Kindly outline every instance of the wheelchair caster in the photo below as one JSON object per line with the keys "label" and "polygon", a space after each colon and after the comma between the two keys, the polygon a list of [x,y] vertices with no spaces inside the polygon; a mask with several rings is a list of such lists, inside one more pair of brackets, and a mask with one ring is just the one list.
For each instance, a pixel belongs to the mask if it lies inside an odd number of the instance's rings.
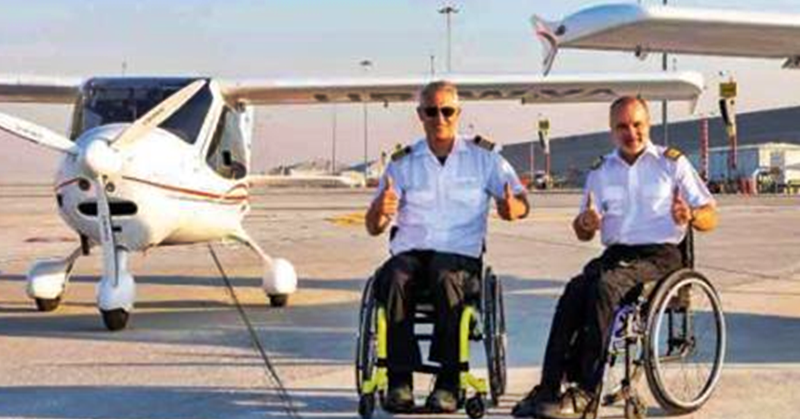
{"label": "wheelchair caster", "polygon": [[611,406],[617,403],[623,399],[623,397],[620,390],[618,392],[611,394],[607,394],[603,396],[601,405],[604,406]]}
{"label": "wheelchair caster", "polygon": [[466,401],[465,409],[468,416],[472,419],[480,419],[485,415],[486,411],[486,405],[485,396],[481,395],[476,395]]}
{"label": "wheelchair caster", "polygon": [[643,419],[646,414],[646,407],[643,402],[639,398],[634,396],[627,399],[625,403],[625,407],[624,411],[626,419]]}
{"label": "wheelchair caster", "polygon": [[358,409],[359,416],[364,419],[371,419],[375,409],[375,398],[374,394],[365,394],[360,396],[359,400]]}

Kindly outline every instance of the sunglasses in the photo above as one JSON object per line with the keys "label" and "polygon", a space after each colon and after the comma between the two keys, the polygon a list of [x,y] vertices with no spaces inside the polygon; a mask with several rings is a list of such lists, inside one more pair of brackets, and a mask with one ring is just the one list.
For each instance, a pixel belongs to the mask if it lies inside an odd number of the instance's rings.
{"label": "sunglasses", "polygon": [[422,111],[425,116],[429,118],[436,118],[440,113],[446,119],[450,118],[456,114],[457,110],[455,107],[446,106],[444,107],[429,106],[427,107],[423,107]]}

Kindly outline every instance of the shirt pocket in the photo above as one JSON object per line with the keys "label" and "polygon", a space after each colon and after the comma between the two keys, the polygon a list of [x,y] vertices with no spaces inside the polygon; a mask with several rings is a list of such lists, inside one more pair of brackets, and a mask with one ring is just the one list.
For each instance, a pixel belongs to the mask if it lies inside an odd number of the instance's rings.
{"label": "shirt pocket", "polygon": [[611,216],[620,216],[624,214],[626,196],[625,189],[621,186],[605,186],[601,191],[601,199],[600,208],[602,215]]}
{"label": "shirt pocket", "polygon": [[482,204],[482,200],[484,196],[484,188],[477,179],[462,179],[453,183],[452,187],[448,189],[448,198],[453,204],[461,206],[467,206],[473,208],[478,207]]}
{"label": "shirt pocket", "polygon": [[428,210],[433,210],[435,207],[435,195],[433,190],[419,189],[409,190],[405,193],[405,203],[411,211]]}
{"label": "shirt pocket", "polygon": [[673,184],[667,179],[659,179],[647,185],[642,191],[642,196],[646,208],[657,214],[662,213],[669,210],[673,192]]}

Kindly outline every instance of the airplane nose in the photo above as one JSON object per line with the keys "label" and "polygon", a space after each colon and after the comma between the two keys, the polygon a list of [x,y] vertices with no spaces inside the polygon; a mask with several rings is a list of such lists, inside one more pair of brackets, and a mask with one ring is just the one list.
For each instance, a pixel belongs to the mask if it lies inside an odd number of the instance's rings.
{"label": "airplane nose", "polygon": [[100,175],[111,176],[120,172],[122,168],[122,159],[118,152],[111,147],[106,139],[102,138],[97,138],[89,142],[87,146],[83,149],[81,154],[82,160],[86,168],[94,175]]}

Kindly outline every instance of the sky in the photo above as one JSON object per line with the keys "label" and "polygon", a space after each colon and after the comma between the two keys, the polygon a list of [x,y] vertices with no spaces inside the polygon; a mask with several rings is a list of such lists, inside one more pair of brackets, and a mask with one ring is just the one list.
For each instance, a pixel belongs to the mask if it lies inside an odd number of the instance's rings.
{"label": "sky", "polygon": [[[84,77],[121,74],[124,61],[128,75],[205,75],[229,78],[314,78],[363,76],[365,72],[358,62],[372,60],[371,76],[429,75],[433,54],[437,73],[445,71],[446,35],[444,16],[436,12],[446,2],[423,0],[388,1],[350,0],[281,1],[261,0],[131,0],[127,1],[79,0],[4,0],[0,23],[0,74]],[[552,21],[598,2],[581,0],[545,1],[541,0],[455,0],[448,2],[460,10],[453,18],[452,71],[459,73],[541,73],[541,47],[532,35],[529,20],[534,12]],[[253,166],[258,169],[318,158],[331,158],[333,111],[337,112],[337,160],[357,163],[363,157],[363,115],[361,105],[261,106],[257,111]],[[604,129],[607,123],[605,105],[575,105],[525,106],[514,103],[465,103],[461,131],[486,135],[501,145],[534,139],[536,121],[541,115],[551,118],[553,137]],[[781,61],[676,56],[670,65],[678,70],[702,71],[711,90],[715,93],[720,71],[733,75],[740,83],[739,111],[796,105],[800,73],[780,69]],[[368,107],[369,156],[373,157],[397,143],[410,143],[422,133],[411,104],[374,105]],[[0,182],[52,178],[58,155],[0,134]],[[553,72],[557,74],[597,72],[646,72],[660,70],[660,57],[654,56],[642,62],[630,54],[563,50]],[[800,13],[800,0],[670,0],[670,5]],[[66,131],[71,110],[66,106],[0,105],[0,110],[35,121],[59,131]],[[698,114],[715,112],[716,95],[710,92],[701,98]],[[686,105],[673,104],[670,109],[673,120],[691,118]],[[652,112],[660,116],[658,105]]]}

